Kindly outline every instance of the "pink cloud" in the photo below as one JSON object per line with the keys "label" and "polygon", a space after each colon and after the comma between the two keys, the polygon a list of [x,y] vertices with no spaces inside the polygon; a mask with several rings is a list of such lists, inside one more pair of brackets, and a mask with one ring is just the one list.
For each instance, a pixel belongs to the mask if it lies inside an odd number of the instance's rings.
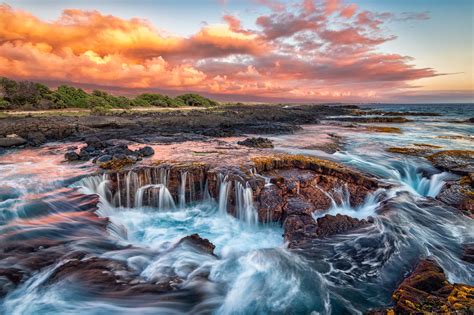
{"label": "pink cloud", "polygon": [[190,90],[224,96],[261,97],[288,99],[344,99],[382,96],[391,91],[409,87],[413,80],[439,75],[433,69],[415,67],[410,57],[378,52],[379,45],[397,37],[382,33],[381,29],[388,20],[423,20],[426,14],[404,14],[398,15],[358,10],[357,6],[336,1],[325,1],[323,6],[311,0],[302,1],[297,5],[288,7],[277,1],[256,0],[273,11],[256,19],[256,29],[244,29],[241,22],[235,15],[223,15],[223,23],[205,25],[189,36],[176,36],[159,30],[148,21],[136,18],[124,19],[95,11],[67,10],[55,21],[44,21],[27,12],[0,4],[0,75],[29,79],[106,86],[112,89],[166,89],[170,91]]}

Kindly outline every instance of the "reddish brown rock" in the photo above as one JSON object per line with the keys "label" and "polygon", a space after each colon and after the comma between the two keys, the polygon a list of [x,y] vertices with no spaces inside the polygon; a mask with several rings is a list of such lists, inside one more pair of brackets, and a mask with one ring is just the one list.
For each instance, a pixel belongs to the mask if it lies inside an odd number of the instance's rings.
{"label": "reddish brown rock", "polygon": [[346,215],[338,214],[334,216],[328,214],[323,217],[317,219],[317,228],[316,233],[319,238],[322,238],[344,233],[360,228],[369,224],[369,221],[365,220],[360,220]]}
{"label": "reddish brown rock", "polygon": [[433,260],[426,259],[419,262],[419,263],[411,275],[405,279],[393,294],[392,297],[395,303],[394,307],[383,311],[369,312],[369,314],[474,314],[474,287],[464,284],[451,284],[447,279],[442,268]]}

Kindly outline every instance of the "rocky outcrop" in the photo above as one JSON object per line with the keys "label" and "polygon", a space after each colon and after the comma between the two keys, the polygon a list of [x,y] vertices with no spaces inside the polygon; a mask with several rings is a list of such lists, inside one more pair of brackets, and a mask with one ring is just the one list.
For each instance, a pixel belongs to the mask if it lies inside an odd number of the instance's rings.
{"label": "rocky outcrop", "polygon": [[81,148],[78,154],[74,148],[65,153],[64,158],[68,161],[86,161],[91,159],[101,168],[109,170],[118,170],[130,165],[131,165],[140,160],[144,157],[148,157],[154,155],[154,150],[151,146],[146,146],[136,150],[130,150],[127,144],[121,143],[117,144],[110,141],[101,141],[98,137],[93,137],[86,140],[86,146]]}
{"label": "rocky outcrop", "polygon": [[220,199],[219,192],[225,182],[228,187],[226,208],[228,213],[237,216],[237,186],[250,188],[253,196],[253,206],[257,210],[259,222],[279,222],[285,227],[285,238],[293,245],[317,237],[326,237],[362,226],[367,222],[336,215],[336,221],[330,221],[329,217],[322,220],[319,232],[315,230],[317,223],[312,216],[315,211],[323,213],[330,208],[333,202],[340,202],[340,198],[347,198],[352,206],[356,206],[363,202],[367,194],[379,189],[379,183],[374,179],[334,162],[308,157],[293,155],[278,155],[270,157],[260,157],[253,159],[251,163],[238,167],[216,168],[200,163],[162,164],[155,166],[141,167],[128,171],[110,172],[109,176],[111,184],[111,195],[116,205],[131,206],[135,204],[136,191],[142,187],[151,187],[143,193],[143,205],[156,206],[161,184],[165,183],[168,190],[175,201],[185,196],[186,202],[202,200],[206,198]]}
{"label": "rocky outcrop", "polygon": [[253,138],[248,138],[242,141],[240,141],[236,142],[240,145],[241,145],[254,148],[273,148],[273,144],[271,140],[267,138],[257,137],[258,138],[251,137]]}
{"label": "rocky outcrop", "polygon": [[465,176],[458,180],[447,181],[440,192],[436,198],[444,203],[456,208],[457,208],[461,211],[466,215],[474,219],[474,173],[470,173],[469,175]]}
{"label": "rocky outcrop", "polygon": [[0,147],[11,147],[20,146],[26,144],[27,142],[25,139],[17,135],[13,134],[5,137],[0,137]]}
{"label": "rocky outcrop", "polygon": [[447,150],[438,152],[427,157],[427,159],[431,161],[434,166],[440,169],[445,170],[462,175],[467,175],[470,173],[474,173],[474,151],[466,150]]}
{"label": "rocky outcrop", "polygon": [[369,312],[369,314],[470,314],[474,313],[474,287],[464,284],[451,284],[446,277],[442,268],[433,260],[426,259],[419,262],[419,263],[411,275],[405,279],[393,294],[392,296],[395,306],[389,309]]}

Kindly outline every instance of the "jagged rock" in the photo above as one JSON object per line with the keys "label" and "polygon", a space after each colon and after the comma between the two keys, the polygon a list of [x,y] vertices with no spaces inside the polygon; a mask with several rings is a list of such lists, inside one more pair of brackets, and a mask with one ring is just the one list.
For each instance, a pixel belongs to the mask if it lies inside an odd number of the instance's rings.
{"label": "jagged rock", "polygon": [[317,228],[316,233],[318,238],[323,238],[331,236],[348,232],[359,228],[365,226],[371,222],[364,220],[360,220],[346,215],[338,214],[334,216],[328,214],[323,217],[317,219]]}
{"label": "jagged rock", "polygon": [[149,146],[146,146],[142,148],[137,150],[138,155],[140,156],[147,157],[151,156],[155,154],[155,152],[153,148]]}
{"label": "jagged rock", "polygon": [[256,148],[273,148],[273,144],[271,140],[267,138],[258,137],[256,138],[252,137],[254,138],[248,138],[242,141],[238,141],[237,143],[244,146]]}
{"label": "jagged rock", "polygon": [[42,133],[37,131],[35,132],[31,132],[27,134],[26,138],[30,144],[34,146],[38,146],[45,143],[47,141],[46,136]]}
{"label": "jagged rock", "polygon": [[208,239],[204,239],[199,236],[199,234],[192,234],[181,239],[178,243],[179,244],[188,243],[202,251],[207,253],[211,255],[214,255],[214,251],[215,247]]}
{"label": "jagged rock", "polygon": [[462,260],[472,263],[474,263],[474,243],[470,243],[468,244],[464,244],[463,247],[463,253],[461,257]]}
{"label": "jagged rock", "polygon": [[367,313],[369,314],[470,314],[474,314],[474,287],[466,284],[451,284],[446,277],[442,268],[433,260],[426,259],[419,262],[416,268],[410,276],[405,279],[393,294],[391,298],[395,301],[395,306],[386,310],[380,310]]}
{"label": "jagged rock", "polygon": [[306,213],[299,213],[287,216],[283,224],[284,230],[284,236],[285,240],[289,242],[289,248],[295,248],[317,237],[316,230],[317,228],[316,223],[312,216]]}
{"label": "jagged rock", "polygon": [[260,222],[278,222],[282,219],[283,207],[284,203],[283,194],[282,190],[275,185],[270,185],[263,188],[257,198],[259,206],[258,207],[258,216]]}
{"label": "jagged rock", "polygon": [[438,152],[427,157],[428,161],[429,159],[435,167],[455,173],[463,175],[467,175],[470,173],[474,173],[474,151],[466,150],[449,150]]}
{"label": "jagged rock", "polygon": [[70,161],[76,161],[81,160],[81,156],[74,151],[68,151],[64,156],[65,160]]}
{"label": "jagged rock", "polygon": [[472,173],[467,176],[465,176],[458,180],[447,181],[440,192],[436,198],[446,204],[459,209],[461,211],[467,216],[474,217],[474,173]]}

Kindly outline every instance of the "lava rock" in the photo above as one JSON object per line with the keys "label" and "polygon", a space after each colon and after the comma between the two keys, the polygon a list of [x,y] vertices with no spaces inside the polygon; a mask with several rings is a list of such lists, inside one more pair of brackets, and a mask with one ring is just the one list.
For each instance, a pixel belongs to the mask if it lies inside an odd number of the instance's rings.
{"label": "lava rock", "polygon": [[208,239],[204,239],[199,236],[199,234],[192,234],[181,239],[178,243],[178,245],[181,244],[186,243],[190,244],[195,247],[202,251],[212,255],[216,255],[214,253],[215,245],[211,243]]}
{"label": "lava rock", "polygon": [[272,142],[271,140],[267,138],[258,137],[256,138],[248,138],[242,141],[236,142],[240,145],[256,148],[272,148],[274,147]]}
{"label": "lava rock", "polygon": [[81,156],[74,151],[68,151],[64,156],[65,160],[70,161],[76,161],[81,160]]}
{"label": "lava rock", "polygon": [[106,142],[103,141],[96,137],[90,137],[92,138],[87,138],[85,141],[87,145],[87,147],[94,148],[94,150],[99,150],[104,149],[108,146]]}
{"label": "lava rock", "polygon": [[474,173],[474,151],[466,150],[447,150],[438,152],[427,157],[428,161],[429,159],[435,167],[455,173],[463,175],[467,175],[470,173]]}
{"label": "lava rock", "polygon": [[148,157],[154,155],[155,152],[153,148],[149,146],[146,146],[142,148],[137,150],[138,155],[144,157]]}
{"label": "lava rock", "polygon": [[461,257],[461,259],[470,263],[474,263],[474,243],[470,243],[468,244],[464,244],[463,247],[463,253]]}
{"label": "lava rock", "polygon": [[411,275],[405,279],[393,294],[392,297],[395,303],[394,307],[384,311],[370,312],[368,314],[463,314],[474,314],[474,287],[466,284],[451,284],[446,277],[442,268],[432,259],[426,259],[420,261]]}
{"label": "lava rock", "polygon": [[327,214],[323,217],[317,219],[317,229],[316,233],[319,238],[322,238],[344,233],[364,226],[370,223],[366,220],[360,220],[346,215],[338,214],[335,216]]}
{"label": "lava rock", "polygon": [[113,157],[110,155],[106,155],[108,154],[100,156],[96,159],[96,163],[104,163],[112,160]]}
{"label": "lava rock", "polygon": [[12,135],[2,138],[0,138],[0,147],[11,147],[23,145],[27,143],[27,141],[23,138],[16,135]]}
{"label": "lava rock", "polygon": [[41,132],[31,132],[27,134],[27,137],[26,137],[29,143],[34,146],[38,146],[45,143],[47,140],[45,135]]}

